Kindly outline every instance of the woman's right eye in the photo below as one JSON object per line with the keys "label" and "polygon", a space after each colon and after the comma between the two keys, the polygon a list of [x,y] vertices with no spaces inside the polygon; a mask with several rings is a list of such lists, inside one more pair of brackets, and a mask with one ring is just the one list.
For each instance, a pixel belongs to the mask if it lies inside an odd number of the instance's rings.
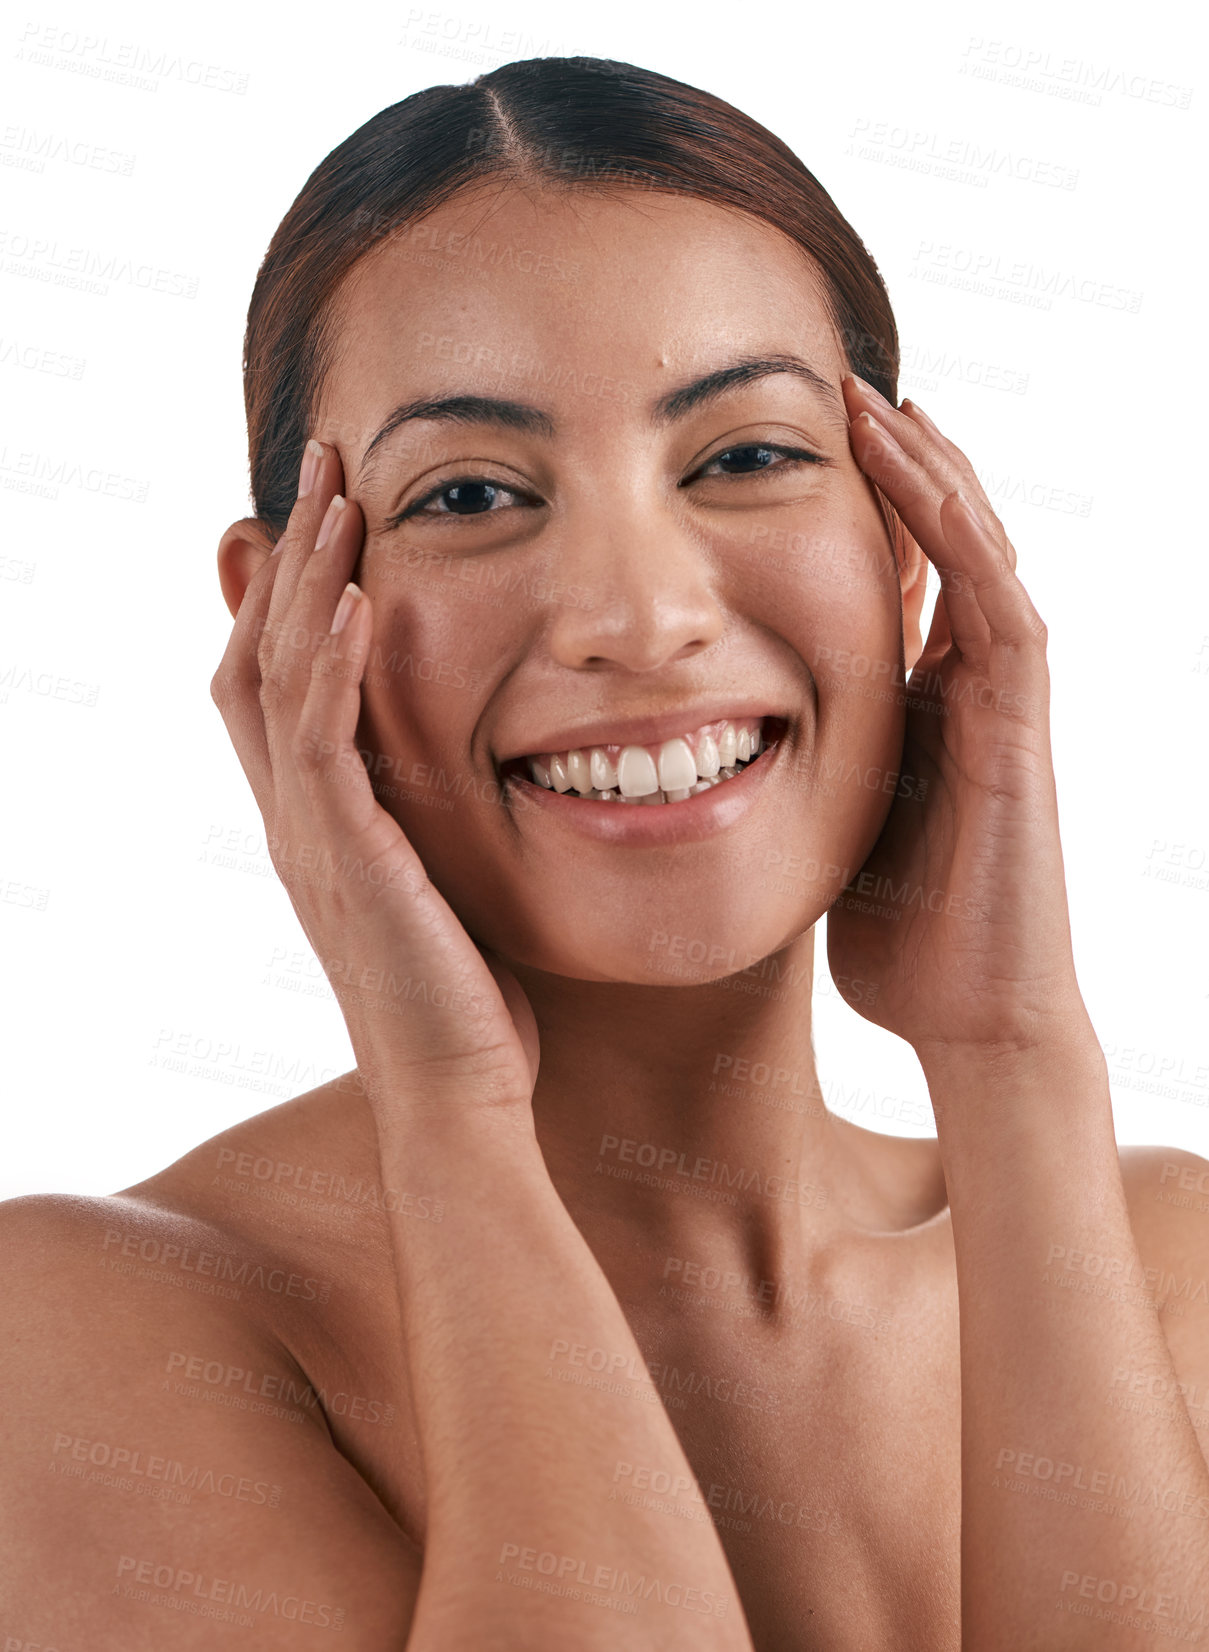
{"label": "woman's right eye", "polygon": [[385,525],[388,529],[413,518],[444,516],[465,518],[500,513],[492,507],[504,496],[523,503],[534,503],[533,497],[501,483],[479,477],[464,477],[442,484],[387,520]]}

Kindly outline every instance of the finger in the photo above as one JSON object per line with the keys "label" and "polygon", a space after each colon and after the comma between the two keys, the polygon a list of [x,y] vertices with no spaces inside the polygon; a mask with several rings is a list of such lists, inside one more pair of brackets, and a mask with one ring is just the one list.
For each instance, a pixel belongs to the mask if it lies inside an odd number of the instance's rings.
{"label": "finger", "polygon": [[338,452],[332,447],[311,438],[305,446],[299,477],[297,494],[284,530],[270,559],[276,564],[273,587],[257,650],[262,681],[286,689],[296,674],[304,674],[312,652],[279,648],[302,571],[313,550],[332,501],[343,487],[343,471]]}
{"label": "finger", "polygon": [[915,465],[911,463],[888,432],[871,414],[862,410],[851,426],[851,444],[859,463],[891,501],[909,531],[937,569],[941,587],[936,607],[944,612],[952,641],[968,660],[985,660],[990,642],[989,627],[942,531],[935,484]]}
{"label": "finger", "polygon": [[[293,550],[298,569],[293,598],[280,623],[260,695],[267,738],[279,794],[291,813],[300,805],[313,808],[320,802],[328,822],[354,823],[346,808],[329,809],[315,787],[314,742],[333,741],[331,718],[349,724],[349,734],[329,748],[328,759],[347,772],[330,776],[338,797],[347,803],[350,786],[357,794],[361,823],[376,808],[363,768],[359,775],[345,768],[351,759],[361,766],[351,737],[359,714],[363,655],[369,653],[370,635],[362,636],[369,604],[354,586],[347,604],[342,601],[362,542],[364,524],[358,507],[334,495],[313,547]],[[343,635],[336,618],[350,620],[355,612],[359,628],[337,646],[332,637]]]}
{"label": "finger", "polygon": [[[393,817],[379,804],[355,741],[362,700],[362,683],[372,644],[373,618],[371,601],[358,586],[346,580],[330,607],[322,631],[307,657],[306,686],[291,704],[289,716],[267,715],[265,722],[273,752],[273,769],[280,817],[313,836],[304,847],[340,856],[337,876],[362,879],[377,889],[405,890],[408,896],[425,896],[419,903],[408,900],[394,909],[393,921],[402,924],[398,937],[414,948],[433,939],[431,905],[449,914],[448,907],[435,892],[421,860]],[[350,561],[359,534],[350,531],[351,509],[340,516],[338,532],[348,542],[336,557]],[[306,865],[330,877],[333,867],[311,854]],[[379,885],[376,874],[384,866],[390,871],[388,883]]]}
{"label": "finger", "polygon": [[335,605],[350,576],[351,559],[344,554],[350,547],[359,552],[361,533],[341,518],[359,515],[339,490],[343,485],[343,466],[336,447],[311,439],[307,442],[299,478],[298,493],[286,527],[272,555],[277,567],[264,632],[258,651],[262,680],[275,706],[293,694],[304,695],[314,653],[328,633]]}
{"label": "finger", "polygon": [[[354,742],[361,705],[361,687],[372,638],[373,621],[370,601],[355,583],[347,582],[330,617],[330,626],[311,658],[309,682],[291,736],[290,763],[309,802],[311,815],[327,840],[348,841],[350,832],[360,837],[382,813]],[[389,831],[393,843],[396,831],[392,821]]]}
{"label": "finger", "polygon": [[959,490],[945,497],[940,512],[942,532],[960,567],[961,601],[973,601],[986,620],[994,643],[1012,649],[1045,642],[1046,629],[1011,563],[1007,562],[998,543],[976,511]]}
{"label": "finger", "polygon": [[279,626],[293,600],[302,572],[333,497],[343,495],[344,481],[342,461],[335,447],[312,438],[307,443],[300,472],[298,492],[285,529],[274,551],[281,564],[268,617],[271,627]]}
{"label": "finger", "polygon": [[[918,404],[907,398],[901,405],[905,423],[894,417],[883,421],[906,453],[918,462],[927,465],[930,458],[932,471],[942,485],[952,484],[950,491],[959,492],[978,520],[1002,549],[1010,570],[1016,571],[1018,559],[1015,548],[987,498],[975,471],[964,453],[946,437]],[[937,453],[943,455],[943,464],[934,457]],[[883,397],[883,407],[890,407]],[[932,445],[931,455],[928,446],[929,439]]]}
{"label": "finger", "polygon": [[[276,680],[279,698],[293,663],[278,647],[282,623],[273,629],[273,613],[282,614],[288,609],[288,589],[297,583],[298,556],[291,554],[308,543],[308,528],[342,474],[336,450],[325,451],[320,443],[309,443],[299,477],[299,489],[290,520],[272,555],[267,557],[250,580],[239,608],[228,644],[211,685],[211,693],[221,711],[245,773],[263,813],[273,809],[273,749],[266,726],[263,699],[266,677]],[[324,463],[334,458],[334,473],[330,462],[325,475]]]}
{"label": "finger", "polygon": [[[314,852],[299,857],[297,844],[290,847],[295,865],[278,871],[287,887],[338,877],[368,884],[376,895],[388,890],[409,898],[392,904],[392,923],[409,959],[428,956],[435,941],[447,966],[446,950],[460,927],[444,901],[434,889],[419,855],[392,816],[380,805],[355,742],[364,672],[373,640],[372,603],[358,585],[347,581],[332,612],[328,629],[310,659],[308,685],[290,734],[288,751],[276,769],[280,794],[288,799],[282,816],[315,836],[302,847]],[[332,865],[338,845],[339,861]]]}
{"label": "finger", "polygon": [[270,611],[273,634],[262,650],[265,680],[284,699],[298,684],[298,694],[304,693],[315,651],[328,636],[336,604],[355,567],[361,548],[364,524],[359,507],[338,493],[332,495],[314,538],[299,535],[277,575]]}
{"label": "finger", "polygon": [[[902,412],[925,427],[934,440],[949,457],[954,466],[963,465],[971,478],[978,484],[976,496],[973,502],[977,511],[981,514],[980,506],[984,504],[992,519],[988,524],[1000,539],[1012,570],[1017,567],[1017,554],[1000,520],[991,508],[975,472],[960,449],[946,437],[918,404],[908,398],[901,405]],[[964,484],[960,489],[964,497],[970,497]]]}
{"label": "finger", "polygon": [[875,390],[853,375],[843,383],[845,390],[853,386],[847,397],[851,417],[855,419],[863,409],[885,427],[906,453],[936,480],[936,503],[949,492],[960,490],[1001,545],[1011,565],[1015,567],[1015,552],[969,460],[956,444],[947,439],[915,403],[906,400],[898,410]]}
{"label": "finger", "polygon": [[937,478],[902,449],[890,432],[867,411],[861,411],[850,428],[853,451],[862,466],[892,502],[915,539],[938,570],[954,642],[970,660],[985,660],[988,641],[1013,646],[1039,636],[1040,621],[998,538],[967,499],[964,511],[956,495],[965,491],[955,488],[942,492]]}
{"label": "finger", "polygon": [[936,600],[927,638],[912,670],[924,675],[937,668],[954,644],[942,591]]}

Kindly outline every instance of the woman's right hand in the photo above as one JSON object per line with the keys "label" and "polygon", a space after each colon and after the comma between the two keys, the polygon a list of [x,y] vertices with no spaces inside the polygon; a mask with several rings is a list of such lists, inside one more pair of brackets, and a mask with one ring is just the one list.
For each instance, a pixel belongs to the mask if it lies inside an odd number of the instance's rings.
{"label": "woman's right hand", "polygon": [[[355,502],[332,505],[344,484],[340,456],[330,444],[309,444],[295,505],[279,544],[249,582],[211,689],[263,816],[273,864],[342,1008],[361,1075],[376,1115],[476,1104],[518,1108],[527,1119],[538,1066],[538,1035],[531,1006],[512,972],[480,950],[433,884],[397,822],[377,801],[355,744],[363,675],[374,629],[370,600],[354,586],[344,594],[364,541],[364,517]],[[346,624],[331,630],[340,603]]]}

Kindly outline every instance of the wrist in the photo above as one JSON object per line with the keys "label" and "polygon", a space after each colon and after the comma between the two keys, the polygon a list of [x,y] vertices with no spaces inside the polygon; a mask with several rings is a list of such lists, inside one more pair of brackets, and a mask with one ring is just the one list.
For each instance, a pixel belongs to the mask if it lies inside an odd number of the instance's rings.
{"label": "wrist", "polygon": [[1105,1068],[1104,1055],[1090,1017],[1076,986],[1070,993],[1057,994],[1041,1013],[1034,1005],[989,1021],[976,1038],[940,1036],[911,1042],[924,1072],[943,1080],[948,1074],[977,1074],[995,1081],[997,1074],[1009,1083],[1050,1072]]}
{"label": "wrist", "polygon": [[464,1186],[506,1166],[512,1175],[531,1170],[548,1176],[536,1133],[532,1104],[497,1099],[475,1091],[468,1081],[459,1085],[452,1095],[435,1082],[420,1085],[412,1074],[403,1079],[377,1070],[369,1074],[359,1067],[356,1078],[372,1119],[384,1174],[405,1170],[411,1175],[432,1175],[444,1182]]}
{"label": "wrist", "polygon": [[1014,1039],[965,1043],[936,1040],[915,1048],[927,1083],[942,1147],[947,1137],[959,1145],[968,1135],[987,1152],[990,1142],[1025,1135],[1032,1141],[1060,1140],[1112,1131],[1111,1097],[1106,1060],[1089,1022],[1029,1043]]}

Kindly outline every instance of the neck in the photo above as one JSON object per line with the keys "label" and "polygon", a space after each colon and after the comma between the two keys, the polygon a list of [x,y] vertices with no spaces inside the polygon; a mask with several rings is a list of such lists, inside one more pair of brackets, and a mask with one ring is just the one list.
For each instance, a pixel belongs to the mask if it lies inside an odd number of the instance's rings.
{"label": "neck", "polygon": [[[587,982],[510,964],[534,1008],[541,1042],[540,1070],[533,1101],[537,1137],[557,1191],[597,1256],[631,1257],[635,1287],[700,1280],[698,1269],[711,1268],[741,1280],[778,1280],[860,1233],[901,1229],[920,1219],[920,1187],[896,1185],[895,1170],[877,1144],[886,1142],[829,1113],[823,1102],[811,1036],[814,930],[750,969],[700,987]],[[935,1188],[923,1198],[935,1208]]]}

